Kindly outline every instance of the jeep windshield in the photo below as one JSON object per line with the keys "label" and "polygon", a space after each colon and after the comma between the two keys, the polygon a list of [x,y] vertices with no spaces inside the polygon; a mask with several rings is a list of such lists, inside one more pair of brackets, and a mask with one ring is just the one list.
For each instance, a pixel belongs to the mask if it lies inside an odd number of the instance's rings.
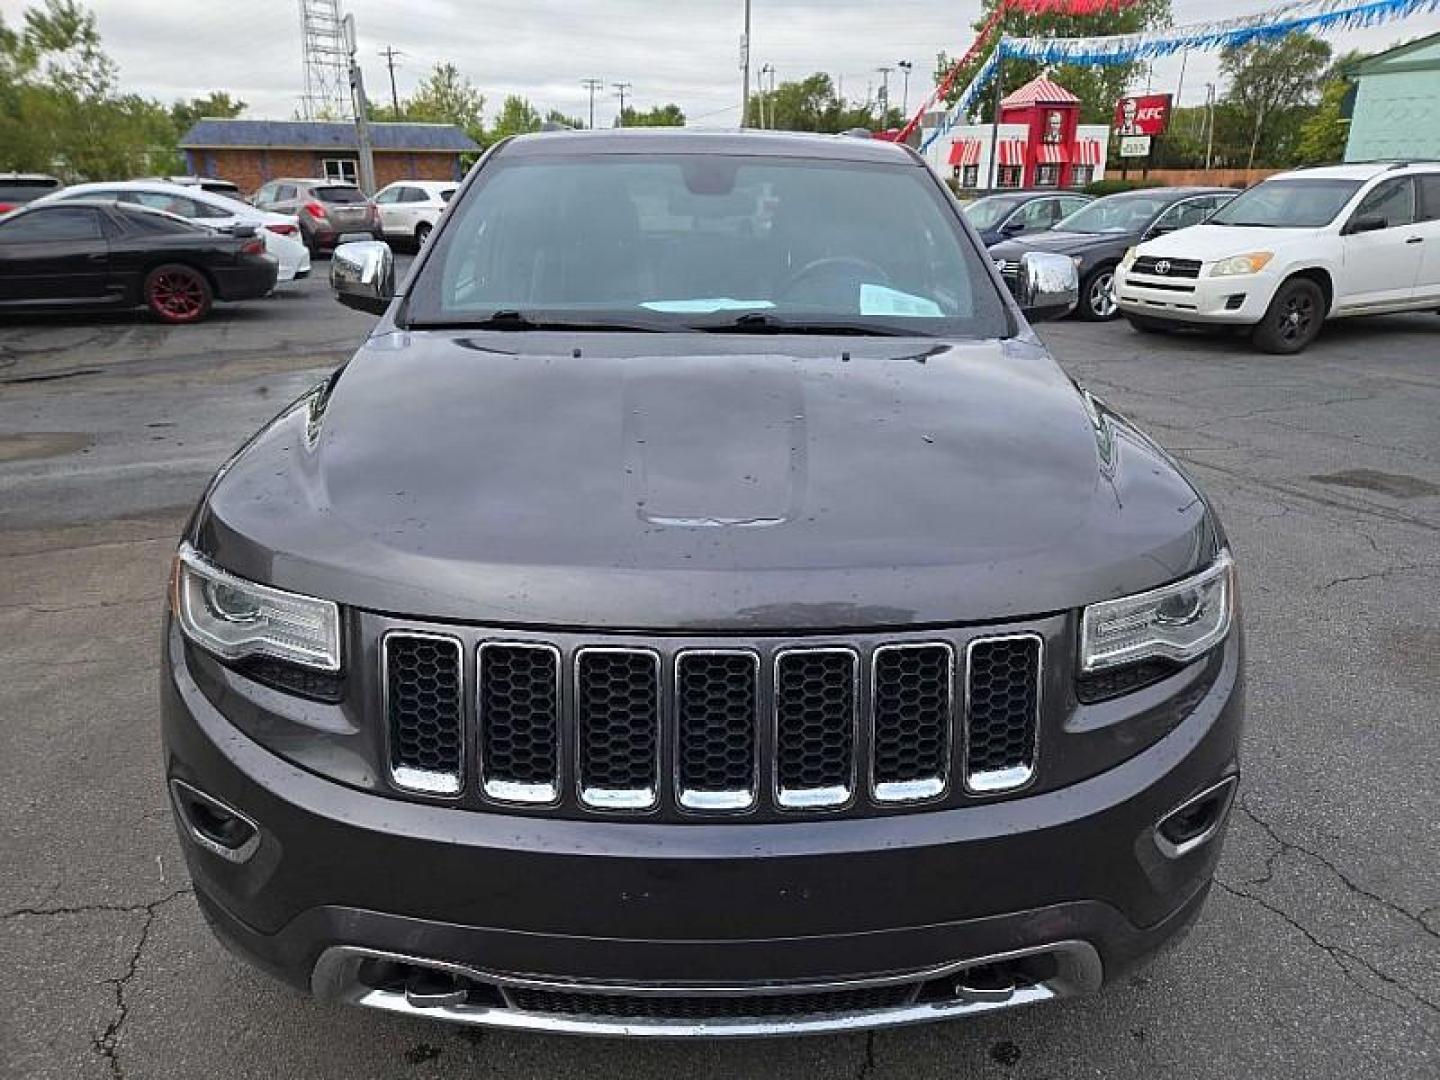
{"label": "jeep windshield", "polygon": [[490,162],[462,194],[413,283],[399,321],[412,328],[642,330],[1001,337],[1010,333],[1008,313],[978,250],[970,243],[937,180],[920,164],[714,154],[591,154]]}
{"label": "jeep windshield", "polygon": [[1288,178],[1265,181],[1240,194],[1208,219],[1206,224],[1242,227],[1301,228],[1318,228],[1330,224],[1361,186],[1360,180],[1328,178]]}

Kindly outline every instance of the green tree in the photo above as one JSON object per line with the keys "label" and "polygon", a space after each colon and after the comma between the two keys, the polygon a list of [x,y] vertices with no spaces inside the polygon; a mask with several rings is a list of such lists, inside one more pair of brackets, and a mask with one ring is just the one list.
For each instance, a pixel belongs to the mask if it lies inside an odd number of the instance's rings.
{"label": "green tree", "polygon": [[246,102],[232,97],[228,92],[216,91],[202,97],[191,98],[187,101],[177,101],[171,106],[170,115],[179,136],[183,137],[198,120],[209,118],[234,118],[242,115],[248,106]]}
{"label": "green tree", "polygon": [[[1146,67],[1142,62],[1106,66],[1046,65],[1032,61],[1008,59],[1003,64],[1001,94],[1008,94],[1043,73],[1081,98],[1081,121],[1087,123],[1108,123],[1113,117],[1116,102]],[[1001,20],[1001,31],[1009,37],[1072,37],[1123,34],[1164,27],[1171,24],[1171,0],[1140,0],[1117,10],[1108,10],[1090,15],[1030,14],[1015,8],[1007,9]],[[989,54],[974,58],[959,74],[944,104],[953,105]],[[983,122],[991,118],[994,89],[992,85],[976,104],[974,118]],[[983,27],[998,4],[1005,0],[983,0],[980,15],[972,26],[978,31]],[[942,80],[956,61],[943,51],[937,55],[936,80]]]}
{"label": "green tree", "polygon": [[750,123],[758,123],[763,111],[766,127],[795,131],[839,132],[857,128],[875,129],[894,127],[902,123],[899,110],[892,108],[885,117],[877,116],[872,102],[851,102],[839,94],[830,76],[820,71],[801,80],[783,82],[772,92],[768,91],[751,99]]}
{"label": "green tree", "polygon": [[1221,49],[1220,70],[1231,81],[1225,100],[1237,107],[1250,121],[1250,134],[1247,166],[1252,168],[1264,145],[1264,160],[1282,162],[1298,154],[1299,130],[1295,111],[1314,100],[1332,50],[1326,42],[1306,33],[1291,33],[1278,42],[1256,41]]}
{"label": "green tree", "polygon": [[559,110],[553,108],[547,111],[545,118],[546,123],[560,125],[577,130],[585,128],[584,121],[576,117],[568,116]]}
{"label": "green tree", "polygon": [[617,120],[616,126],[631,127],[682,127],[685,123],[685,115],[678,105],[672,103],[661,106],[657,106],[643,113],[628,105]]}
{"label": "green tree", "polygon": [[457,125],[479,143],[483,141],[483,117],[485,97],[453,63],[442,63],[435,66],[401,107],[402,115],[387,118],[414,122],[447,123]]}
{"label": "green tree", "polygon": [[1347,72],[1366,58],[1366,54],[1354,49],[1334,59],[1322,79],[1320,100],[1313,115],[1301,126],[1297,158],[1301,164],[1317,164],[1334,163],[1343,160],[1349,132],[1349,119],[1342,115],[1345,101],[1351,90],[1352,84]]}
{"label": "green tree", "polygon": [[543,123],[542,116],[532,103],[522,96],[513,94],[506,97],[494,124],[486,133],[489,141],[496,141],[511,136],[540,130]]}

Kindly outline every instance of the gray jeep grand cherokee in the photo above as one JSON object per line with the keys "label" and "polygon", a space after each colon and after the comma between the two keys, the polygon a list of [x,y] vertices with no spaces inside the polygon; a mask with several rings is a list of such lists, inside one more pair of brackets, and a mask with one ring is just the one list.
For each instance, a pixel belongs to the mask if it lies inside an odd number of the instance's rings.
{"label": "gray jeep grand cherokee", "polygon": [[746,1035],[870,1027],[975,1014],[1090,991],[1114,979],[1191,923],[1205,899],[1238,774],[1244,667],[1234,574],[1223,530],[1203,495],[1157,445],[1066,377],[1022,317],[1059,315],[1076,301],[1073,263],[1041,252],[1022,259],[1017,307],[941,182],[905,147],[842,137],[623,131],[543,134],[498,144],[475,169],[398,291],[384,245],[343,245],[331,271],[342,300],[382,317],[354,358],[256,435],[219,471],[192,518],[175,563],[162,692],[166,772],[199,903],[218,936],[240,955],[314,994],[399,1013],[518,1028],[643,1035]]}

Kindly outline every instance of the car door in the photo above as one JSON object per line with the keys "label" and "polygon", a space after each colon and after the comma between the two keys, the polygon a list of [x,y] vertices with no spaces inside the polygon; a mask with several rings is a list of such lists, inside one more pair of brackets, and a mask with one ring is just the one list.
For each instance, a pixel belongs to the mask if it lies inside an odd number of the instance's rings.
{"label": "car door", "polygon": [[1337,290],[1337,306],[1349,309],[1387,306],[1407,303],[1413,295],[1421,267],[1423,238],[1416,221],[1416,191],[1413,179],[1407,176],[1387,180],[1376,186],[1362,198],[1342,227],[1342,268]]}
{"label": "car door", "polygon": [[0,303],[15,306],[103,302],[114,297],[108,286],[108,246],[97,209],[56,204],[31,209],[0,224]]}
{"label": "car door", "polygon": [[1418,191],[1420,211],[1414,232],[1420,242],[1411,246],[1420,248],[1421,256],[1416,280],[1414,302],[1440,305],[1440,171],[1415,176]]}
{"label": "car door", "polygon": [[395,234],[402,231],[401,212],[399,201],[404,189],[398,185],[390,185],[378,193],[374,200],[381,218],[382,230],[387,234]]}

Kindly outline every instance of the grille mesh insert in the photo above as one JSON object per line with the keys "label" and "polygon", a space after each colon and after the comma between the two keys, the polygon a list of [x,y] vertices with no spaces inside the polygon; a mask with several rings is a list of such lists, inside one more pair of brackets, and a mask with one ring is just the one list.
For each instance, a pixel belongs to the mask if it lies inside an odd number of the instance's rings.
{"label": "grille mesh insert", "polygon": [[[491,787],[495,783],[549,788],[551,796],[558,788],[557,720],[560,703],[558,689],[559,660],[557,651],[547,646],[487,644],[480,649],[480,723],[483,772],[488,791],[503,797],[508,791]],[[543,792],[535,797],[548,798]]]}
{"label": "grille mesh insert", "polygon": [[677,686],[676,690],[680,785],[682,793],[744,793],[746,797],[737,805],[749,805],[755,786],[755,764],[757,744],[757,658],[751,653],[692,653],[682,654],[677,663]]}
{"label": "grille mesh insert", "polygon": [[1034,637],[978,640],[971,645],[969,667],[967,771],[971,778],[1017,770],[1013,783],[1003,786],[1018,786],[1028,780],[1035,759],[1037,711],[1039,698],[1040,642]]}
{"label": "grille mesh insert", "polygon": [[951,650],[945,645],[925,645],[913,647],[890,647],[877,652],[874,667],[873,707],[874,723],[874,775],[877,783],[902,783],[933,779],[943,781],[948,772],[952,710]]}
{"label": "grille mesh insert", "polygon": [[776,709],[777,727],[777,775],[782,791],[851,789],[854,763],[855,688],[856,658],[851,652],[838,650],[808,650],[783,653],[777,663]]}
{"label": "grille mesh insert", "polygon": [[513,989],[506,992],[517,1008],[525,1011],[565,1015],[684,1021],[691,1020],[821,1016],[904,1006],[913,998],[916,989],[911,984],[792,994],[678,996],[618,995],[527,989]]}
{"label": "grille mesh insert", "polygon": [[452,639],[393,634],[386,638],[388,705],[392,770],[412,769],[425,773],[460,776],[463,716],[460,644]]}
{"label": "grille mesh insert", "polygon": [[659,675],[657,658],[649,652],[589,649],[580,652],[577,662],[577,707],[579,723],[581,786],[586,791],[649,792],[643,802],[633,802],[629,805],[649,805],[653,800],[658,763],[659,705]]}

